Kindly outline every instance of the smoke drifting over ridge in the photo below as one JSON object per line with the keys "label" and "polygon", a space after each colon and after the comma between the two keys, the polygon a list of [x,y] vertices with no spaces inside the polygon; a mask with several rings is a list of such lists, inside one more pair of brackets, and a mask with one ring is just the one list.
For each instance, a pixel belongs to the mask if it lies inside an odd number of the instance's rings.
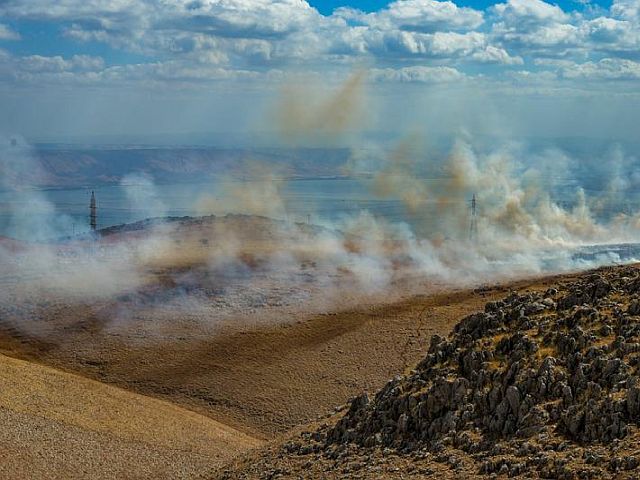
{"label": "smoke drifting over ridge", "polygon": [[[214,322],[240,315],[253,316],[257,309],[309,313],[348,305],[350,301],[385,301],[440,285],[464,286],[543,272],[557,272],[631,260],[634,254],[621,257],[618,250],[604,248],[592,255],[579,255],[579,249],[596,244],[636,242],[640,231],[640,214],[620,205],[640,182],[631,172],[637,161],[617,148],[596,162],[614,167],[596,171],[603,188],[592,194],[587,193],[594,180],[583,172],[586,167],[554,147],[534,152],[519,144],[499,145],[490,150],[476,147],[470,135],[460,134],[445,159],[432,158],[417,135],[402,139],[394,147],[369,146],[364,156],[355,143],[350,173],[366,172],[371,177],[363,180],[377,197],[400,201],[406,209],[406,221],[389,221],[366,211],[339,214],[337,220],[314,216],[317,226],[292,222],[285,191],[286,181],[268,165],[252,164],[250,183],[221,181],[214,193],[198,197],[195,208],[200,214],[217,216],[178,222],[157,221],[94,238],[86,236],[63,241],[44,241],[68,233],[68,219],[59,215],[54,222],[34,221],[33,207],[51,214],[54,208],[43,193],[30,187],[39,168],[25,142],[2,139],[1,161],[3,186],[21,197],[16,208],[10,206],[13,229],[36,243],[0,242],[0,265],[4,273],[1,303],[5,308],[17,299],[30,306],[22,313],[4,317],[36,319],[41,312],[38,303],[48,299],[65,302],[93,302],[103,310],[103,320],[117,326],[134,321],[142,311],[197,311],[199,321]],[[293,143],[311,138],[331,143],[356,127],[363,108],[362,78],[357,74],[333,95],[317,99],[305,110],[297,98],[283,102],[281,119],[283,130]],[[122,181],[132,208],[144,210],[150,216],[163,216],[169,207],[161,200],[150,175],[133,172]],[[477,234],[471,238],[469,200],[475,193],[478,203]],[[104,307],[115,301],[117,309]],[[425,172],[440,172],[429,178]]]}
{"label": "smoke drifting over ridge", "polygon": [[313,79],[301,79],[296,83],[285,86],[271,115],[277,123],[279,134],[285,142],[294,145],[307,143],[327,145],[332,145],[337,141],[356,132],[361,130],[366,119],[365,80],[365,70],[353,72],[335,91],[327,91],[323,86]]}

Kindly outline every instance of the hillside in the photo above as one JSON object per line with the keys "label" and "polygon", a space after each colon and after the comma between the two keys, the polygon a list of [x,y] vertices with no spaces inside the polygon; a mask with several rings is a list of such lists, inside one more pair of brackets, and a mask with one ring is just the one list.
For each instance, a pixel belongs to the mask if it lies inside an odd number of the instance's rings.
{"label": "hillside", "polygon": [[636,478],[640,460],[637,454],[640,443],[640,391],[638,387],[640,291],[640,276],[637,267],[617,267],[584,274],[575,280],[555,283],[545,290],[511,295],[485,305],[484,311],[464,317],[447,338],[433,336],[426,356],[410,371],[394,378],[374,394],[361,393],[342,413],[321,424],[294,435],[287,441],[218,472],[215,478],[298,478],[305,471],[305,478],[425,478],[483,478],[488,475],[505,477],[569,479]]}
{"label": "hillside", "polygon": [[[511,472],[516,476],[545,465],[551,478],[570,478],[573,471],[604,476],[635,466],[635,410],[628,410],[634,390],[638,270],[634,267],[618,267],[595,272],[533,278],[472,289],[406,278],[391,288],[363,295],[346,270],[335,273],[332,302],[325,284],[312,281],[323,269],[302,251],[299,262],[265,270],[263,259],[277,245],[273,222],[263,217],[229,216],[176,220],[156,231],[154,221],[104,231],[86,255],[69,255],[87,243],[80,239],[57,245],[51,264],[22,264],[45,247],[22,245],[23,255],[8,256],[0,305],[0,343],[2,386],[0,397],[4,426],[5,478],[47,478],[51,469],[57,478],[121,478],[132,472],[143,478],[271,478],[277,474],[285,478],[373,478],[440,473],[444,478]],[[234,250],[232,268],[210,269],[211,250],[230,232],[246,240]],[[118,278],[118,290],[107,290],[104,283],[78,282],[87,267],[97,281],[105,274]],[[302,225],[289,232],[294,244],[305,246],[315,227]],[[118,257],[120,242],[150,247],[136,257]],[[526,382],[551,368],[544,395]],[[596,402],[583,416],[604,421],[561,424],[585,411],[584,398]],[[572,385],[576,360],[583,363],[584,383]],[[135,258],[135,282],[121,273],[131,258]],[[544,450],[559,448],[572,457],[549,457]],[[101,462],[103,449],[114,453],[113,461]],[[573,461],[584,456],[595,465]],[[282,273],[294,283],[281,283]]]}
{"label": "hillside", "polygon": [[33,363],[0,355],[0,477],[4,479],[47,478],[130,478],[166,479],[191,478],[198,472],[229,459],[241,452],[259,445],[260,441],[211,419],[163,401],[139,395],[78,376]]}

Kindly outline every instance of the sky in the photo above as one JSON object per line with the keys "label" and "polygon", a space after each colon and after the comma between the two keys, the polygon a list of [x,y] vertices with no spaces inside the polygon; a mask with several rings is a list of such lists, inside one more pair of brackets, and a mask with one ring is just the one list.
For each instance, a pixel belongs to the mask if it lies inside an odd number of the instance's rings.
{"label": "sky", "polygon": [[[379,0],[89,0],[0,0],[0,131],[38,140],[59,141],[98,135],[158,135],[197,132],[257,132],[277,130],[284,110],[322,109],[338,101],[360,111],[343,128],[347,130],[423,132],[427,130],[443,134],[464,130],[485,134],[635,138],[640,120],[640,0],[567,0],[552,4],[539,0],[511,0],[496,3],[486,0],[398,0],[391,2]],[[356,76],[357,89],[344,90]]]}

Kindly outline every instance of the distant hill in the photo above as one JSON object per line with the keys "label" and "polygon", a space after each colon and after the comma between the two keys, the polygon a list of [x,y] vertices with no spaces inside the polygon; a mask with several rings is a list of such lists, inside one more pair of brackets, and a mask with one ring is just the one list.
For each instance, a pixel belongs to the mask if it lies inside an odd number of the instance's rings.
{"label": "distant hill", "polygon": [[38,186],[67,187],[118,183],[126,175],[132,173],[148,173],[158,182],[187,182],[196,180],[203,181],[222,175],[241,177],[256,163],[268,164],[276,174],[287,177],[341,176],[343,167],[349,159],[350,151],[345,148],[327,149],[317,148],[283,149],[249,149],[202,147],[181,147],[173,148],[151,147],[89,147],[85,148],[48,146],[40,146],[34,151],[40,167],[34,173],[32,183]]}
{"label": "distant hill", "polygon": [[[355,150],[345,147],[278,147],[150,145],[35,144],[34,153],[38,164],[28,172],[23,172],[29,185],[44,187],[78,187],[119,183],[125,175],[133,173],[147,173],[158,183],[206,181],[225,175],[238,178],[249,177],[254,164],[266,164],[276,175],[284,177],[331,177],[344,175],[350,159],[362,175],[380,168],[382,158],[393,158],[395,150],[403,144],[401,139],[396,143],[365,142]],[[527,138],[518,140],[523,150],[514,150],[520,163],[519,168],[537,167],[552,185],[598,191],[608,188],[613,172],[622,178],[635,179],[640,157],[640,143],[578,138]],[[409,154],[416,157],[416,174],[432,178],[447,175],[446,163],[456,138],[438,139],[420,147],[416,146]],[[505,145],[513,146],[516,142],[494,137],[473,137],[473,151],[479,155],[495,152]],[[545,160],[558,158],[558,168],[550,169]],[[617,170],[611,170],[612,161]]]}

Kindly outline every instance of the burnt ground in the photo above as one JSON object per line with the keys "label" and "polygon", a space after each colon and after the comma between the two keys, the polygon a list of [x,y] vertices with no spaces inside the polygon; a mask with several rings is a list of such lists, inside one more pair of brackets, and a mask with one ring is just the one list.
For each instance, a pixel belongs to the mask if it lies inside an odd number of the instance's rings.
{"label": "burnt ground", "polygon": [[[422,285],[423,295],[375,293],[362,298],[356,295],[347,274],[339,274],[331,302],[323,285],[299,280],[318,273],[318,267],[299,265],[292,281],[282,282],[278,272],[260,270],[260,253],[274,249],[273,223],[266,219],[242,216],[191,222],[182,229],[162,230],[161,248],[154,249],[140,268],[144,283],[118,293],[94,298],[70,298],[66,289],[60,294],[46,272],[33,271],[34,280],[6,275],[0,281],[0,353],[40,363],[183,406],[262,439],[269,439],[330,411],[360,391],[380,388],[385,381],[419,360],[433,334],[445,335],[459,318],[479,308],[487,299],[496,298],[510,287],[502,286],[480,290],[454,288],[436,284]],[[244,268],[224,272],[222,277],[206,263],[219,243],[202,241],[230,234],[236,237],[253,239],[233,256]],[[117,230],[105,236],[109,242],[145,242],[143,225],[124,232]],[[83,259],[61,257],[60,270]],[[534,280],[509,285],[514,288],[527,288]],[[250,266],[254,268],[248,278],[242,274]],[[110,263],[110,256],[98,262]]]}
{"label": "burnt ground", "polygon": [[[201,321],[167,312],[150,311],[136,322],[113,329],[105,320],[109,306],[101,303],[91,305],[49,301],[39,310],[36,325],[48,325],[47,329],[28,330],[17,328],[14,311],[10,323],[5,315],[0,334],[0,374],[3,382],[21,385],[20,389],[6,390],[0,404],[5,426],[0,440],[4,478],[45,478],[53,470],[57,478],[126,478],[124,472],[137,478],[189,478],[216,475],[213,470],[250,448],[265,441],[276,444],[292,430],[330,414],[363,390],[374,391],[384,386],[386,381],[421,360],[433,334],[446,335],[458,319],[481,308],[487,300],[500,298],[511,289],[536,291],[546,288],[546,281],[530,280],[507,286],[442,292],[410,298],[390,304],[363,306],[336,312],[308,315],[295,322],[251,324],[231,322],[219,329],[204,328]],[[190,440],[194,454],[184,452],[185,437],[165,435],[161,446],[154,432],[165,430],[164,423],[179,425],[190,411],[216,422],[213,429],[237,430],[237,440],[222,439],[216,443],[214,434]],[[97,387],[91,396],[84,394],[77,375],[122,390],[122,403],[109,410],[101,395],[114,395]],[[138,405],[143,411],[134,412],[135,418],[151,418],[132,443],[118,426],[126,422],[127,402]],[[165,408],[162,419],[150,414],[158,408],[143,398],[166,400],[176,407],[175,414]],[[147,319],[171,319],[162,329],[162,335],[148,328]],[[5,357],[26,360],[10,371],[5,368]],[[77,455],[76,445],[85,442],[84,455]],[[34,405],[28,412],[19,411],[25,403]],[[27,377],[24,373],[30,364],[35,371]],[[79,385],[72,392],[68,385]],[[34,312],[32,305],[23,311]],[[127,397],[125,393],[144,395]]]}
{"label": "burnt ground", "polygon": [[[566,355],[586,355],[591,347],[607,349],[582,363],[593,363],[598,355],[633,378],[636,370],[629,357],[618,358],[611,348],[623,326],[619,318],[635,319],[628,309],[636,293],[624,290],[622,277],[636,276],[636,271],[619,268],[598,272],[609,287],[605,293],[569,301],[571,291],[591,291],[590,273],[537,278],[471,289],[428,284],[399,297],[381,294],[323,305],[309,303],[305,288],[274,291],[270,275],[255,275],[248,297],[245,283],[222,292],[201,265],[207,253],[202,230],[189,230],[186,237],[168,237],[169,255],[156,255],[144,266],[145,283],[113,297],[73,300],[39,287],[28,291],[24,282],[3,275],[0,311],[0,354],[71,376],[62,378],[45,369],[34,375],[37,380],[5,398],[0,408],[12,410],[1,444],[11,458],[50,458],[70,467],[69,472],[82,472],[81,459],[65,449],[79,422],[68,416],[67,405],[83,419],[99,418],[103,405],[98,392],[88,401],[82,394],[62,395],[78,375],[126,392],[169,402],[178,408],[173,425],[191,411],[216,422],[210,431],[238,431],[233,449],[225,452],[226,441],[204,449],[212,454],[181,470],[183,478],[206,475],[212,478],[373,478],[439,474],[452,477],[493,474],[521,475],[547,465],[553,475],[587,469],[606,476],[635,473],[635,426],[627,393],[635,388],[623,377],[610,386],[589,380],[573,389],[573,366],[559,349],[578,348]],[[15,410],[35,394],[50,393],[69,402],[53,421],[59,426],[31,446],[22,432],[44,429],[37,409],[49,413],[45,397],[27,417]],[[136,459],[142,455],[154,462],[153,440],[150,436],[137,444],[141,455],[122,456],[128,447],[95,448],[122,471],[141,478],[162,478],[162,469],[144,470]],[[551,396],[537,398],[525,388],[527,376],[535,376],[548,356],[553,356]],[[590,416],[614,422],[615,430],[601,423],[558,426],[561,418],[581,417],[581,400],[587,393],[595,396]],[[264,224],[259,239],[237,255],[245,265],[260,265],[254,252],[273,247]],[[445,393],[446,400],[423,418],[425,394],[432,387],[435,398]],[[461,369],[459,352],[469,352],[473,371]],[[515,376],[504,382],[513,362],[525,352]],[[462,382],[465,394],[449,396],[450,383]],[[493,407],[485,407],[481,398],[493,390]],[[596,309],[595,324],[586,323],[594,315],[574,313],[585,309]],[[266,447],[237,458],[240,453],[266,441]],[[441,425],[422,439],[425,423]],[[183,448],[166,440],[162,452]],[[19,372],[9,375],[2,371],[5,383],[21,377]],[[241,219],[245,229],[255,230],[256,223]],[[469,316],[504,298],[480,316]],[[87,477],[106,478],[90,468]],[[463,317],[462,326],[445,339]],[[482,382],[470,374],[483,371]],[[578,314],[576,326],[565,323]],[[214,432],[200,441],[211,443]],[[356,396],[354,407],[344,405]],[[531,437],[521,436],[531,426]],[[23,469],[12,478],[25,477]],[[431,364],[430,354],[441,359]],[[235,463],[221,467],[235,456]]]}

